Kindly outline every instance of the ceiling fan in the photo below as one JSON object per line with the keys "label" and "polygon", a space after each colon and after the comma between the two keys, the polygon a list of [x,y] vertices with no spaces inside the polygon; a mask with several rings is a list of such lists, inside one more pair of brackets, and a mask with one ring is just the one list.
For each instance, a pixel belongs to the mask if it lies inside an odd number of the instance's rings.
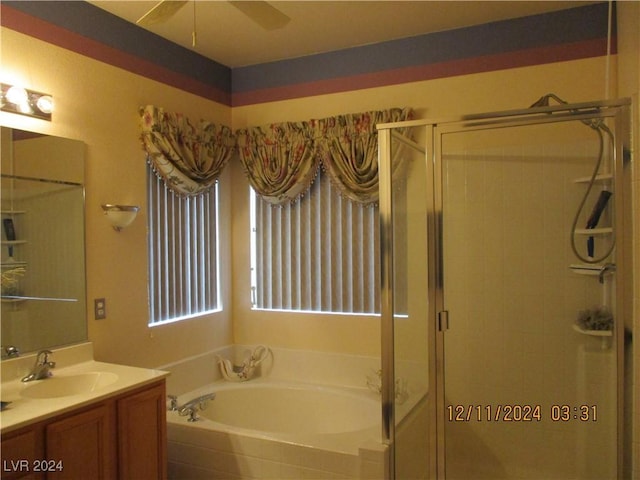
{"label": "ceiling fan", "polygon": [[[283,27],[290,21],[289,17],[265,1],[247,1],[227,0],[230,4],[239,10],[256,23],[266,30],[275,30]],[[144,27],[163,22],[168,20],[183,7],[187,4],[189,0],[180,1],[168,0],[162,0],[136,21],[137,24]],[[194,4],[195,9],[196,0],[192,0]]]}

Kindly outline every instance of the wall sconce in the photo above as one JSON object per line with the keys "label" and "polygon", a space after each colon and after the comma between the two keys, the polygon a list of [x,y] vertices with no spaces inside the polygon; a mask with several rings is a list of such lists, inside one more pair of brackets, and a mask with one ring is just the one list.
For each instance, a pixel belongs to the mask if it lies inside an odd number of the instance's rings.
{"label": "wall sconce", "polygon": [[103,204],[102,207],[105,215],[115,230],[119,232],[133,222],[136,217],[140,207],[128,205],[123,205]]}
{"label": "wall sconce", "polygon": [[53,99],[51,95],[30,90],[21,87],[5,84],[1,84],[1,101],[0,110],[7,112],[25,115],[51,121],[53,108]]}

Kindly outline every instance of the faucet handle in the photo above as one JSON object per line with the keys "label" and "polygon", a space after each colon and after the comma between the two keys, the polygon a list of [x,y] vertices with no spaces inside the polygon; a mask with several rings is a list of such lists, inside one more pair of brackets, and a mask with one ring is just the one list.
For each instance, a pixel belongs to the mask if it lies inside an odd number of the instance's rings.
{"label": "faucet handle", "polygon": [[197,422],[200,418],[198,415],[198,405],[191,403],[179,408],[178,412],[180,416],[190,416],[187,420],[189,422]]}
{"label": "faucet handle", "polygon": [[178,405],[177,396],[175,395],[167,395],[168,398],[170,402],[170,404],[168,408],[169,411],[177,411],[178,409]]}
{"label": "faucet handle", "polygon": [[19,357],[20,355],[19,349],[15,346],[11,345],[7,345],[9,346],[4,347],[4,352],[7,358],[12,358]]}
{"label": "faucet handle", "polygon": [[50,368],[55,368],[56,364],[56,362],[50,361],[49,358],[50,355],[53,355],[53,352],[49,350],[43,350],[38,353],[38,354],[36,358],[36,365],[40,365],[49,367]]}
{"label": "faucet handle", "polygon": [[[49,350],[42,350],[38,352],[36,359],[38,361],[42,361],[42,363],[44,363],[48,362],[48,357],[53,354],[53,352]],[[43,356],[42,360],[39,359]]]}

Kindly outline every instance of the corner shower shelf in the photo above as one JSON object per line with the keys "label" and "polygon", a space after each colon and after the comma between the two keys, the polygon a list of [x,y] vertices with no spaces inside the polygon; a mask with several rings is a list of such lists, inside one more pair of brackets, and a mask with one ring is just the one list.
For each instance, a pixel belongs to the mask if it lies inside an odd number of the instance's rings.
{"label": "corner shower shelf", "polygon": [[15,215],[24,214],[27,212],[23,210],[8,210],[2,209],[1,212],[2,215]]}
{"label": "corner shower shelf", "polygon": [[605,272],[609,274],[613,272],[606,272],[607,269],[605,265],[593,264],[573,264],[568,267],[576,274],[585,275],[598,276]]}
{"label": "corner shower shelf", "polygon": [[581,334],[595,338],[599,338],[601,342],[601,347],[604,351],[610,347],[610,340],[614,333],[610,330],[587,330],[582,328],[576,324],[573,324],[573,329],[577,332]]}
{"label": "corner shower shelf", "polygon": [[582,328],[576,324],[575,325],[574,323],[573,328],[576,332],[586,335],[597,337],[611,337],[614,333],[610,330],[587,330]]}
{"label": "corner shower shelf", "polygon": [[613,233],[613,227],[602,227],[604,228],[582,229],[576,229],[574,233],[577,235],[595,236],[598,235],[607,235]]}
{"label": "corner shower shelf", "polygon": [[[602,174],[596,175],[595,180],[595,182],[599,182],[602,183],[610,181],[613,179],[613,175],[609,173],[607,174]],[[584,177],[576,178],[573,183],[589,183],[591,180],[591,176],[587,176],[589,177]]]}

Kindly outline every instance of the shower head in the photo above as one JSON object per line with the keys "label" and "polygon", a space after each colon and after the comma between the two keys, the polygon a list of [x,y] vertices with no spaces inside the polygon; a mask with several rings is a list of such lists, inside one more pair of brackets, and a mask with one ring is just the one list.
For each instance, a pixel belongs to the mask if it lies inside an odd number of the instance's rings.
{"label": "shower head", "polygon": [[537,101],[532,104],[531,104],[529,108],[534,108],[538,107],[549,106],[548,96],[542,96],[544,97],[540,97]]}
{"label": "shower head", "polygon": [[541,97],[528,108],[545,107],[550,106],[550,99],[554,100],[560,104],[566,104],[569,103],[563,100],[553,93],[549,93]]}
{"label": "shower head", "polygon": [[[549,107],[551,99],[555,100],[558,104],[567,105],[568,103],[553,93],[549,93],[541,97],[528,108]],[[583,124],[595,130],[604,129],[606,130],[607,128],[602,119],[597,118],[595,119],[589,119],[581,120]],[[578,110],[569,110],[573,113],[578,113]]]}

